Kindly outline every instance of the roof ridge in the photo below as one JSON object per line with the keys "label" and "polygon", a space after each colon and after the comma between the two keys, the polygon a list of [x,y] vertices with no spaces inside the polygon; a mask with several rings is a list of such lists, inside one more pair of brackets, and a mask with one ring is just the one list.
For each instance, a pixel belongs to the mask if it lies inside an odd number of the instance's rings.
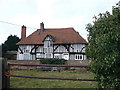
{"label": "roof ridge", "polygon": [[[73,27],[69,27],[67,28],[45,28],[45,30],[48,29],[54,29],[52,30],[59,29],[75,29]],[[36,29],[39,30],[41,29]]]}

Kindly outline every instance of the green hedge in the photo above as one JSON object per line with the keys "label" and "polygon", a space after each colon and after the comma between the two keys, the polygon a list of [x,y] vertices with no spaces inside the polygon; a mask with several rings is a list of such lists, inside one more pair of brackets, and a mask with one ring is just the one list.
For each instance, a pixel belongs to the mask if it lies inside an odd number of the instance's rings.
{"label": "green hedge", "polygon": [[40,63],[43,64],[65,64],[66,60],[64,59],[52,58],[44,58],[40,60]]}

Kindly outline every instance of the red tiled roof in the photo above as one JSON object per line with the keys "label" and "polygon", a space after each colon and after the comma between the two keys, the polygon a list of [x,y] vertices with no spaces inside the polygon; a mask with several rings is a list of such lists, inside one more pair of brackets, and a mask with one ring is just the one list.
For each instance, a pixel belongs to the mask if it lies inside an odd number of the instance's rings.
{"label": "red tiled roof", "polygon": [[51,35],[54,39],[55,40],[53,44],[87,44],[86,40],[81,37],[82,36],[78,34],[80,33],[76,32],[73,28],[62,28],[58,29],[44,29],[44,30],[42,33],[40,29],[38,29],[30,35],[24,39],[17,43],[17,45],[21,45],[32,44],[43,44],[43,42],[44,38],[48,35]]}

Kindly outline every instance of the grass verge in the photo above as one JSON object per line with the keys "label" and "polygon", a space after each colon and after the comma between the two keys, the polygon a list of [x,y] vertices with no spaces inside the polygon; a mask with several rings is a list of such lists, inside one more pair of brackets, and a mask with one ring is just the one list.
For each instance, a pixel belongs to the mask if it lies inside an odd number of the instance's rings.
{"label": "grass verge", "polygon": [[[11,77],[10,82],[10,87],[13,88],[97,88],[97,82],[85,81],[76,81],[60,80],[55,80],[39,79],[35,79],[23,78],[19,78]],[[73,78],[88,79],[92,79],[94,78],[94,74],[93,73],[81,70],[68,70],[59,72],[57,71],[45,71],[29,70],[11,70],[12,74],[17,75],[33,76],[48,77],[53,77],[68,78]]]}

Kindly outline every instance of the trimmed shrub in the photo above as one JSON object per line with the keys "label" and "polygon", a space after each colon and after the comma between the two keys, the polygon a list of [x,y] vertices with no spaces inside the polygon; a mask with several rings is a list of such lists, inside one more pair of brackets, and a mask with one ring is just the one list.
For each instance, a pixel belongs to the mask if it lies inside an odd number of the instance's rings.
{"label": "trimmed shrub", "polygon": [[44,58],[40,60],[40,63],[43,64],[59,64],[57,65],[61,64],[65,64],[66,60],[64,59],[52,58]]}

